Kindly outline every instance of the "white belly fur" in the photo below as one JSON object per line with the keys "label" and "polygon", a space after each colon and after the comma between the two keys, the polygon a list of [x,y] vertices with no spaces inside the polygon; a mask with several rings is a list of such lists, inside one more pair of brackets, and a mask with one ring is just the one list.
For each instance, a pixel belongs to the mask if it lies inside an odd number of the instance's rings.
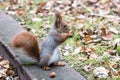
{"label": "white belly fur", "polygon": [[49,65],[53,63],[54,63],[58,62],[61,58],[61,55],[58,49],[58,46],[54,51],[52,57],[50,58]]}

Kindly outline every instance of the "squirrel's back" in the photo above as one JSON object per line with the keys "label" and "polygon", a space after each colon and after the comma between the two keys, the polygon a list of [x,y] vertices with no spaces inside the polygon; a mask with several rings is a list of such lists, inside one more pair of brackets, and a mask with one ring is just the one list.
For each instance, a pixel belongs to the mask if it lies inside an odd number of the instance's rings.
{"label": "squirrel's back", "polygon": [[32,34],[28,32],[23,32],[19,33],[13,37],[12,42],[11,42],[13,47],[18,48],[23,48],[24,50],[25,52],[26,50],[26,54],[38,60],[39,60],[39,52],[40,54],[39,47],[37,37]]}

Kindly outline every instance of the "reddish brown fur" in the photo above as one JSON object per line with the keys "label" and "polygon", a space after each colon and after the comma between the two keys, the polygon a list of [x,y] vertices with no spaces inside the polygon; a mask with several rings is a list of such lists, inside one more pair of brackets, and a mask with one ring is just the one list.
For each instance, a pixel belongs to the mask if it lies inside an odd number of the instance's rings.
{"label": "reddish brown fur", "polygon": [[19,33],[13,37],[12,42],[12,46],[16,48],[23,48],[26,52],[26,54],[38,60],[39,60],[39,51],[40,53],[39,48],[37,38],[32,34],[28,32],[22,32],[20,33]]}

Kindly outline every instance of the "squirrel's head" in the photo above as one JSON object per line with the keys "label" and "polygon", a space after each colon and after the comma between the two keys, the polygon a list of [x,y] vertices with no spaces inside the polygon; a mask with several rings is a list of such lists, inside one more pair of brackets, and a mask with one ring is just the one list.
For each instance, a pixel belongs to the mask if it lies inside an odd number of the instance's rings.
{"label": "squirrel's head", "polygon": [[70,29],[70,28],[67,23],[66,21],[62,20],[62,18],[59,12],[55,12],[55,20],[54,25],[57,31],[57,32],[62,33],[69,33]]}

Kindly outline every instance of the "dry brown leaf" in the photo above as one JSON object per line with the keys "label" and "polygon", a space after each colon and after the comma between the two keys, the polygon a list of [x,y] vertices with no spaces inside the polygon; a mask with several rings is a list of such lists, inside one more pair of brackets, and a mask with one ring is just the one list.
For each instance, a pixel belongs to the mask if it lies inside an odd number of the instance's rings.
{"label": "dry brown leaf", "polygon": [[85,35],[84,39],[85,39],[86,42],[91,41],[93,40],[90,35]]}
{"label": "dry brown leaf", "polygon": [[8,76],[15,76],[15,72],[12,70],[7,70],[6,73]]}
{"label": "dry brown leaf", "polygon": [[90,56],[91,54],[95,52],[95,49],[93,48],[88,48],[84,46],[85,47],[82,47],[80,51],[84,53],[85,53]]}
{"label": "dry brown leaf", "polygon": [[[6,60],[2,59],[0,62],[0,80],[2,79],[5,80],[9,79],[7,80],[12,79],[14,79],[12,78],[16,75],[14,71],[13,72],[14,67],[13,66],[9,64],[8,60]],[[0,55],[0,57],[1,57],[1,56]]]}
{"label": "dry brown leaf", "polygon": [[105,40],[112,40],[113,38],[114,37],[112,32],[108,32],[106,35],[102,36],[102,39]]}
{"label": "dry brown leaf", "polygon": [[29,6],[33,5],[33,1],[28,1],[27,4]]}
{"label": "dry brown leaf", "polygon": [[101,35],[104,36],[106,35],[106,27],[104,26],[102,26],[101,31],[102,31]]}
{"label": "dry brown leaf", "polygon": [[117,64],[113,64],[112,67],[116,69],[117,68],[120,66]]}
{"label": "dry brown leaf", "polygon": [[103,25],[101,29],[102,33],[101,34],[103,40],[109,40],[113,39],[113,34],[110,30],[107,34],[106,30],[106,26]]}
{"label": "dry brown leaf", "polygon": [[95,32],[91,29],[87,29],[87,33],[92,36],[92,34],[93,36]]}
{"label": "dry brown leaf", "polygon": [[87,49],[84,45],[81,50],[81,52],[87,52]]}
{"label": "dry brown leaf", "polygon": [[118,70],[117,74],[118,72],[118,76],[120,76],[120,70]]}
{"label": "dry brown leaf", "polygon": [[21,9],[16,9],[15,11],[17,15],[22,16],[22,17],[25,16],[25,11]]}
{"label": "dry brown leaf", "polygon": [[48,3],[46,2],[41,2],[37,4],[38,6],[43,7]]}
{"label": "dry brown leaf", "polygon": [[107,50],[106,53],[107,51],[110,55],[115,56],[117,52],[116,50]]}

